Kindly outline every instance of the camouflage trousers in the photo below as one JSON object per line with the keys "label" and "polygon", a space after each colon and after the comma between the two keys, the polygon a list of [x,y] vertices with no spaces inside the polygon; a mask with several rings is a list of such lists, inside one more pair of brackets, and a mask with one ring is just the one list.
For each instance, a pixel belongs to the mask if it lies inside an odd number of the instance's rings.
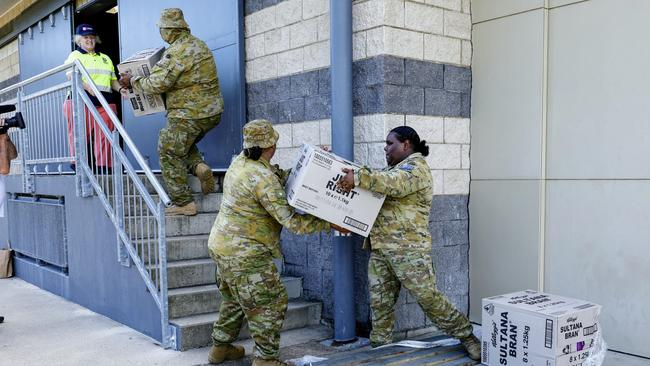
{"label": "camouflage trousers", "polygon": [[402,285],[412,294],[434,325],[446,333],[457,338],[463,338],[469,336],[472,332],[472,327],[467,317],[458,311],[450,302],[436,287],[436,279],[430,252],[422,249],[373,249],[370,258],[368,267],[369,285],[372,319],[372,329],[370,337],[371,344],[376,345],[392,343],[395,320],[394,310]]}
{"label": "camouflage trousers", "polygon": [[275,264],[270,256],[259,256],[248,258],[218,257],[212,254],[213,259],[217,262],[217,282],[222,298],[218,317],[213,326],[212,338],[215,345],[229,344],[236,340],[241,329],[244,317],[247,319],[251,336],[255,343],[255,353],[257,357],[264,359],[279,359],[280,333],[288,304],[288,296]]}
{"label": "camouflage trousers", "polygon": [[188,172],[193,175],[195,166],[204,161],[196,145],[206,134],[219,123],[221,115],[217,115],[201,119],[189,119],[169,118],[166,126],[160,131],[158,143],[158,150],[163,178],[173,204],[183,206],[193,201],[191,189],[188,184]]}

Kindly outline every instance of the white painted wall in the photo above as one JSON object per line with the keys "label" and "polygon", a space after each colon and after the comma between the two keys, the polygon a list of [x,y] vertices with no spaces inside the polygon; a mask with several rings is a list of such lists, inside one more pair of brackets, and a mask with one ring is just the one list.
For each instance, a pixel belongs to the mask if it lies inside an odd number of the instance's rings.
{"label": "white painted wall", "polygon": [[527,288],[538,288],[553,293],[591,300],[603,305],[602,328],[610,349],[650,357],[646,334],[650,324],[650,287],[647,283],[650,273],[650,166],[647,162],[650,155],[650,75],[648,68],[650,49],[648,45],[650,2],[643,0],[597,0],[579,1],[557,0],[472,0],[474,54],[473,65],[471,186],[470,191],[470,311],[472,320],[480,322],[480,301],[482,297]]}

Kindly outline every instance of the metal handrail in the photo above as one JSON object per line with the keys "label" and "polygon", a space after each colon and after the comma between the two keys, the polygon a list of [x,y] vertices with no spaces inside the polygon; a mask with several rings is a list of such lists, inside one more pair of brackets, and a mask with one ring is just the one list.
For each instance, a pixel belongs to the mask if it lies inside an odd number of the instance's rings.
{"label": "metal handrail", "polygon": [[0,91],[0,95],[20,88],[30,84],[36,81],[38,81],[47,77],[58,73],[69,68],[70,68],[71,64],[63,64],[32,77],[25,80],[9,86],[1,90]]}
{"label": "metal handrail", "polygon": [[136,160],[143,169],[144,172],[147,177],[159,196],[162,202],[167,206],[171,205],[171,200],[156,178],[134,143],[109,105],[90,77],[90,75],[80,62],[79,60],[74,60],[74,64],[82,74],[85,79],[92,82],[86,82],[90,87],[111,120],[115,127],[119,132],[122,139],[132,152]]}
{"label": "metal handrail", "polygon": [[[76,61],[59,66],[1,90],[0,95],[16,91],[16,97],[11,100],[26,117],[27,129],[9,132],[18,137],[19,163],[22,167],[23,188],[25,192],[34,192],[33,176],[43,164],[47,174],[50,164],[59,164],[58,172],[62,172],[61,163],[75,163],[77,191],[78,196],[85,197],[95,193],[115,227],[118,244],[118,261],[125,266],[134,264],[161,313],[162,344],[165,348],[176,347],[175,332],[169,323],[165,223],[165,207],[171,204],[170,198],[156,178],[120,121],[81,63]],[[24,96],[24,87],[67,70],[72,70],[71,80]],[[70,155],[61,152],[60,136],[67,131],[55,122],[63,118],[60,108],[60,103],[69,103],[67,132]],[[84,90],[82,78],[97,98],[114,127],[112,132]],[[94,140],[101,139],[98,149],[95,145],[92,153],[87,152],[87,133],[94,134]],[[155,201],[138,174],[138,170],[144,172],[145,179],[158,196],[159,202]],[[126,148],[130,150],[138,167],[137,171],[127,157]],[[52,152],[51,146],[58,144],[58,151]],[[125,149],[120,146],[120,140],[124,143]],[[51,127],[58,130],[50,132]]]}

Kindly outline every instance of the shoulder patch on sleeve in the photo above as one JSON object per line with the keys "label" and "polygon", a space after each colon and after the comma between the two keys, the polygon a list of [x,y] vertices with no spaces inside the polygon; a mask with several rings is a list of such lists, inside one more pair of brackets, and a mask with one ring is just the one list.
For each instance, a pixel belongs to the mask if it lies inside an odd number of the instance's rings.
{"label": "shoulder patch on sleeve", "polygon": [[411,171],[414,169],[414,166],[410,164],[405,164],[401,166],[400,165],[399,169],[410,172]]}

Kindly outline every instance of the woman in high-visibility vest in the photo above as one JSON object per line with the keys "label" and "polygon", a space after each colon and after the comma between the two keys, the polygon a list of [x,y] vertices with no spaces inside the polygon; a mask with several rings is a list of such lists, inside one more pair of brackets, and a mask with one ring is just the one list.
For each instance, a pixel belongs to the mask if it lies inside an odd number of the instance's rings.
{"label": "woman in high-visibility vest", "polygon": [[[122,88],[117,80],[114,66],[110,58],[106,55],[96,51],[95,47],[100,41],[95,28],[88,24],[81,24],[76,27],[74,40],[77,47],[67,58],[65,63],[70,63],[77,59],[85,67],[96,86],[108,103],[110,108],[116,113],[116,100],[120,97],[112,92],[116,91],[126,95],[126,90]],[[86,134],[86,143],[93,148],[93,154],[88,159],[92,170],[96,173],[107,173],[112,166],[112,152],[108,140],[89,111],[85,108]],[[90,87],[87,80],[83,78],[83,87],[86,91],[91,101],[96,107],[106,126],[112,131],[114,126],[107,113]],[[68,121],[68,137],[71,155],[75,154],[73,132],[72,104],[70,98],[64,102],[64,113]],[[71,72],[66,76],[71,79]]]}

